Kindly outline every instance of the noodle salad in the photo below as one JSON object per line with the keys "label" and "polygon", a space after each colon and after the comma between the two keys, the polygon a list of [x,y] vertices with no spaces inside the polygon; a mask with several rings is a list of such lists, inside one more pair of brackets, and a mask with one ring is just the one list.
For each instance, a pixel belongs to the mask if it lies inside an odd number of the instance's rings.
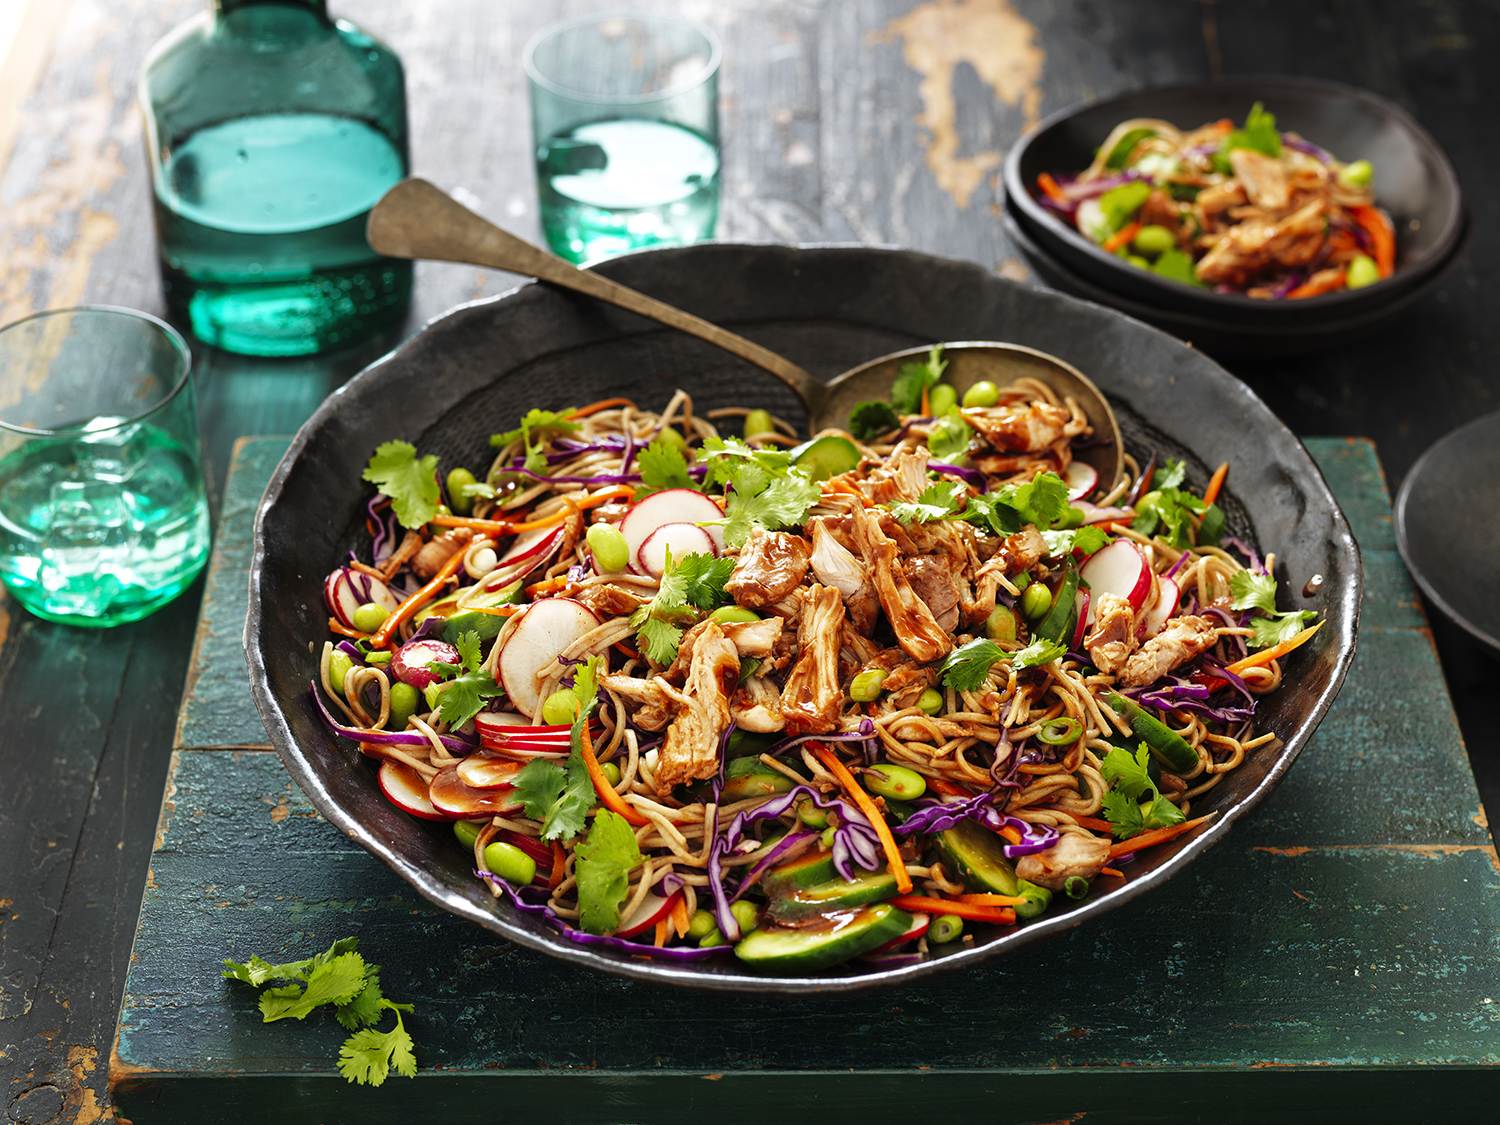
{"label": "noodle salad", "polygon": [[1136,266],[1173,281],[1256,298],[1300,299],[1369,285],[1394,273],[1396,236],[1389,215],[1375,206],[1372,165],[1366,159],[1346,163],[1294,133],[1277,131],[1275,117],[1256,102],[1241,129],[1226,119],[1185,132],[1165,120],[1133,119],[1119,123],[1100,146],[1091,165],[1075,177],[1042,173],[1037,180],[1038,200],[1089,239]]}
{"label": "noodle salad", "polygon": [[659,414],[618,398],[564,411],[531,410],[513,430],[493,435],[494,461],[481,476],[397,441],[379,446],[366,470],[370,551],[330,573],[323,588],[331,616],[313,694],[329,726],[377,761],[380,789],[413,817],[448,823],[491,893],[544,918],[571,940],[673,961],[732,958],[776,974],[921,960],[1045,913],[1057,895],[1079,900],[1127,882],[1133,854],[1201,826],[1192,805],[1274,735],[1254,733],[1256,699],[1280,683],[1280,659],[1316,631],[1310,613],[1277,610],[1273,558],[1224,533],[1221,468],[1201,494],[1185,487],[1185,465],[1153,456],[1110,483],[1077,457],[1093,438],[1088,417],[1040,381],[953,388],[937,349],[899,371],[889,401],[860,404],[847,427],[798,443],[791,427],[757,409],[698,413],[680,390]]}

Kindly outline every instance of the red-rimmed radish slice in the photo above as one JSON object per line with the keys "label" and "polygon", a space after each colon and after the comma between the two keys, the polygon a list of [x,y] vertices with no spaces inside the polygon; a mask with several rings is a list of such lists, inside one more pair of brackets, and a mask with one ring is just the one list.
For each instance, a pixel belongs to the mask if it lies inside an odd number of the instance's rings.
{"label": "red-rimmed radish slice", "polygon": [[559,653],[599,625],[599,620],[592,610],[575,600],[564,598],[549,598],[533,604],[512,618],[509,627],[501,636],[502,645],[498,662],[498,677],[516,710],[529,718],[535,715],[542,705],[537,682],[537,675],[554,664]]}
{"label": "red-rimmed radish slice", "polygon": [[675,903],[681,896],[681,891],[668,896],[661,896],[652,891],[647,894],[642,902],[630,916],[621,923],[614,936],[622,938],[630,938],[656,925],[661,919],[670,915]]}
{"label": "red-rimmed radish slice", "polygon": [[442,769],[428,785],[428,799],[437,811],[457,819],[471,819],[508,813],[521,808],[522,804],[514,795],[514,789],[509,786],[487,789],[477,789],[465,784],[459,777],[457,764]]}
{"label": "red-rimmed radish slice", "polygon": [[533,726],[521,715],[511,712],[482,712],[475,717],[475,727],[484,748],[504,754],[515,759],[528,760],[534,757],[562,758],[570,752],[571,727],[560,725]]}
{"label": "red-rimmed radish slice", "polygon": [[[1106,545],[1088,559],[1080,569],[1080,579],[1088,584],[1095,600],[1106,592],[1125,599],[1138,612],[1150,592],[1153,575],[1144,555],[1134,542],[1127,539],[1117,539]],[[1092,604],[1086,625],[1092,627]]]}
{"label": "red-rimmed radish slice", "polygon": [[1091,595],[1089,590],[1079,588],[1075,594],[1076,626],[1071,646],[1071,650],[1075,652],[1082,652],[1081,646],[1089,623],[1092,619],[1091,608]]}
{"label": "red-rimmed radish slice", "polygon": [[907,942],[920,938],[927,932],[930,924],[930,915],[926,913],[912,913],[912,923],[904,933],[891,941],[871,951],[868,955],[888,952]]}
{"label": "red-rimmed radish slice", "polygon": [[547,527],[518,534],[497,562],[497,569],[506,568],[530,561],[532,565],[527,568],[527,572],[543,562],[548,561],[560,546],[564,536],[564,527]]}
{"label": "red-rimmed radish slice", "polygon": [[1081,461],[1072,461],[1062,475],[1063,479],[1067,486],[1070,501],[1077,501],[1097,489],[1099,478],[1098,472],[1091,466]]}
{"label": "red-rimmed radish slice", "polygon": [[[653,494],[636,503],[626,514],[619,524],[620,531],[625,536],[631,562],[633,566],[642,545],[657,529],[668,524],[686,523],[693,524],[722,520],[724,515],[716,503],[704,494],[691,489],[679,488]],[[723,548],[722,529],[716,525],[704,529],[712,539],[716,553]]]}
{"label": "red-rimmed radish slice", "polygon": [[511,786],[521,767],[516,761],[481,752],[465,758],[455,766],[458,779],[473,789],[494,789]]}
{"label": "red-rimmed radish slice", "polygon": [[453,818],[435,808],[428,796],[428,785],[415,770],[401,762],[387,760],[382,762],[378,774],[378,783],[385,796],[397,807],[414,816],[428,820],[447,821]]}
{"label": "red-rimmed radish slice", "polygon": [[519,833],[503,829],[495,835],[495,840],[509,844],[524,852],[538,864],[538,881],[545,882],[552,869],[553,855],[551,848],[545,843],[536,838],[523,835]]}
{"label": "red-rimmed radish slice", "polygon": [[442,679],[441,675],[430,670],[427,665],[434,663],[459,664],[461,659],[456,648],[446,642],[430,638],[411,640],[395,652],[389,664],[389,671],[395,678],[422,691],[431,684]]}
{"label": "red-rimmed radish slice", "polygon": [[706,529],[690,523],[665,524],[652,532],[640,546],[635,561],[638,569],[658,579],[665,573],[668,550],[675,561],[691,554],[717,554],[713,538]]}
{"label": "red-rimmed radish slice", "polygon": [[1085,500],[1080,499],[1072,501],[1071,506],[1080,509],[1084,514],[1084,525],[1094,524],[1120,520],[1134,520],[1135,512],[1131,509],[1116,507],[1101,507]]}
{"label": "red-rimmed radish slice", "polygon": [[1159,634],[1177,608],[1181,597],[1181,589],[1174,579],[1166,577],[1158,577],[1158,588],[1156,596],[1142,615],[1138,634],[1141,639],[1149,639]]}
{"label": "red-rimmed radish slice", "polygon": [[347,628],[353,628],[353,612],[363,604],[373,603],[393,612],[401,602],[381,580],[347,567],[341,567],[331,572],[325,581],[324,593],[327,605],[332,615]]}

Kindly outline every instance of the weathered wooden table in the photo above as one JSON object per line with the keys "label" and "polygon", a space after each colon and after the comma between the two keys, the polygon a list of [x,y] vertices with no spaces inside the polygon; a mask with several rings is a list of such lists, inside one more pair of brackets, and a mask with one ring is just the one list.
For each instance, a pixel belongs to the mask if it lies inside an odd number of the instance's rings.
{"label": "weathered wooden table", "polygon": [[[1484,189],[1500,175],[1491,108],[1500,98],[1500,12],[1487,5],[1270,0],[1255,4],[1018,0],[643,0],[635,6],[690,11],[712,22],[723,39],[724,197],[722,239],[893,244],[968,259],[1023,278],[994,214],[998,160],[1028,121],[1081,99],[1154,83],[1282,72],[1339,79],[1372,89],[1412,110],[1447,149],[1474,203],[1471,247],[1440,288],[1411,314],[1356,347],[1272,365],[1232,365],[1298,433],[1373,436],[1394,483],[1427,445],[1472,415],[1500,407],[1500,345],[1491,316],[1500,281],[1500,199]],[[167,877],[152,852],[202,586],[150,620],[104,633],[48,626],[0,599],[0,757],[9,783],[0,805],[0,1098],[15,1121],[96,1121],[108,1113],[107,1062],[148,870]],[[207,0],[23,0],[0,10],[0,323],[42,308],[101,302],[160,312],[146,171],[132,86],[147,47]],[[1224,979],[1227,952],[1265,936],[1272,905],[1263,888],[1212,949],[1195,944],[1168,968],[1151,959],[1144,980],[1171,985],[1157,1009],[1178,1034],[1244,1060],[1335,1056],[1346,1027],[1407,1010],[1407,1034],[1366,1048],[1371,1088],[1441,1119],[1440,1092],[1395,1061],[1432,1057],[1405,1042],[1426,1030],[1489,1026],[1467,999],[1484,961],[1439,964],[1410,944],[1397,969],[1369,980],[1370,927],[1410,928],[1415,880],[1394,886],[1381,912],[1292,879],[1287,909],[1338,913],[1349,933],[1314,979],[1276,979],[1262,989]],[[543,23],[605,2],[498,5],[485,0],[331,0],[331,7],[390,41],[408,65],[414,168],[528,238],[537,235],[520,46]],[[484,1024],[451,1007],[409,966],[428,1064],[457,1065],[462,1045],[436,1027],[439,1012],[486,1044],[505,1038],[514,1067],[539,1045],[626,1067],[710,1067],[701,1000],[589,984],[584,1018],[545,1005],[532,1015],[499,1007]],[[1499,664],[1447,623],[1433,621],[1444,673],[1438,678],[1414,618],[1385,635],[1369,632],[1339,711],[1377,749],[1413,715],[1398,698],[1442,706],[1444,683],[1456,703],[1472,767],[1491,811],[1500,810],[1500,750],[1489,716]],[[196,382],[215,505],[240,435],[291,433],[323,397],[396,339],[309,361],[250,361],[198,348]],[[897,1020],[937,1068],[994,1068],[995,1090],[1011,1087],[1005,1064],[1046,1061],[1008,1037],[958,1043],[939,1008],[972,1012],[951,992],[842,1009],[854,1026],[889,1032]],[[995,999],[990,1010],[1063,1060],[1102,1057],[1094,1045],[1146,1036],[1122,1008],[1151,1009],[1143,978],[1131,976],[1104,1012],[1063,1026],[1051,1018],[1067,1007],[1046,997],[1027,1010]],[[1473,798],[1428,787],[1425,775],[1371,808],[1394,842],[1479,848]],[[1264,822],[1290,795],[1266,805],[1255,846],[1316,849],[1300,856],[1253,852],[1280,894],[1282,873],[1325,859],[1426,862],[1424,854],[1348,848],[1308,814],[1291,823]],[[816,1040],[815,1013],[721,1022],[722,1064],[783,1060]],[[456,266],[422,264],[407,333],[456,303],[505,289],[511,280]],[[1495,934],[1477,911],[1494,870],[1470,850],[1478,874],[1432,909],[1433,924],[1467,925],[1476,949]],[[1295,772],[1348,799],[1343,773],[1360,760],[1327,762],[1310,752]],[[316,828],[289,800],[286,819],[242,828],[270,840]],[[1071,940],[1068,954],[1088,962],[1118,939],[1116,925]],[[369,934],[370,954],[390,966],[409,957],[409,943]],[[1186,1011],[1182,981],[1235,1000],[1242,1019],[1217,1001]],[[240,1010],[226,1024],[266,1049],[265,1029]],[[1463,752],[1448,723],[1441,741],[1461,790]],[[1445,971],[1430,1010],[1405,988]],[[224,901],[240,886],[268,906],[280,891],[219,879]],[[1222,849],[1191,878],[1243,869]],[[739,1081],[688,1082],[684,1106]],[[225,669],[200,676],[197,691],[238,689]],[[189,726],[183,744],[224,745],[223,732]],[[636,1044],[623,1029],[627,1001],[647,1013]],[[216,936],[195,953],[194,972],[229,950]],[[288,795],[279,784],[253,798],[270,816]],[[1274,1011],[1283,998],[1307,1001],[1299,1024]],[[417,914],[420,932],[437,936],[454,923]],[[1372,568],[1400,569],[1392,551],[1366,552]],[[941,1092],[929,1103],[906,1099],[910,1113],[947,1109]],[[1377,648],[1397,672],[1371,681]],[[287,1059],[325,1059],[322,1039]],[[238,636],[238,622],[215,619],[223,639]],[[1367,605],[1367,624],[1400,607]],[[823,1065],[865,1066],[855,1051]],[[1353,968],[1371,1005],[1355,1006]],[[1159,938],[1136,956],[1159,958]],[[1305,916],[1277,910],[1288,927]],[[1489,1065],[1477,1054],[1454,1065]]]}

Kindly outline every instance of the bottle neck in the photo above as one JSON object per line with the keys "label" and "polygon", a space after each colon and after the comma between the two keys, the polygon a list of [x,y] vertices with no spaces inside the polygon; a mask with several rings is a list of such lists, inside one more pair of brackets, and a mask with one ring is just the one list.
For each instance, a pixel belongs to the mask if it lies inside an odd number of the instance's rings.
{"label": "bottle neck", "polygon": [[282,7],[304,9],[313,12],[323,21],[327,21],[327,0],[212,0],[212,8],[216,17],[222,17],[244,9],[274,7]]}

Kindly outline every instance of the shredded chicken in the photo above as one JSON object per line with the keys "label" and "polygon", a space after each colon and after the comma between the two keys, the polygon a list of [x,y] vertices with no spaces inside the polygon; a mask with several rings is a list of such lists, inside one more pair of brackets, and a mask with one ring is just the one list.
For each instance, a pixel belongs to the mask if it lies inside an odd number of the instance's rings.
{"label": "shredded chicken", "polygon": [[1161,632],[1146,642],[1127,662],[1118,682],[1125,687],[1145,686],[1204,652],[1215,643],[1217,636],[1217,621],[1204,616],[1187,615],[1171,618]]}
{"label": "shredded chicken", "polygon": [[1200,279],[1211,284],[1246,285],[1249,280],[1272,265],[1282,268],[1304,265],[1315,257],[1324,242],[1326,204],[1321,200],[1315,200],[1280,222],[1262,221],[1247,221],[1230,228],[1198,263],[1197,272]]}
{"label": "shredded chicken", "polygon": [[650,731],[662,731],[671,720],[675,710],[668,683],[660,676],[642,678],[621,674],[608,674],[600,678],[600,686],[627,702],[633,712],[632,718],[637,726]]}
{"label": "shredded chicken", "polygon": [[741,684],[731,701],[731,714],[736,725],[743,729],[760,733],[768,733],[784,729],[785,722],[781,709],[781,692],[775,683],[765,677],[752,675]]}
{"label": "shredded chicken", "polygon": [[1235,148],[1230,151],[1229,160],[1235,175],[1243,184],[1245,193],[1252,204],[1268,211],[1279,211],[1287,206],[1290,196],[1286,165],[1280,160],[1249,148]]}
{"label": "shredded chicken", "polygon": [[1083,433],[1089,427],[1074,420],[1072,414],[1064,408],[1038,402],[1024,409],[1012,406],[965,409],[964,418],[998,451],[1022,453],[1043,451],[1057,441]]}
{"label": "shredded chicken", "polygon": [[905,561],[906,572],[913,591],[929,608],[939,627],[950,633],[958,626],[960,618],[960,600],[963,590],[954,575],[950,560],[935,555],[920,555]]}
{"label": "shredded chicken", "polygon": [[781,694],[781,708],[789,735],[826,733],[836,728],[844,697],[839,682],[838,656],[842,643],[844,608],[838,589],[814,584],[806,593],[806,602],[798,633],[799,654]]}
{"label": "shredded chicken", "polygon": [[740,662],[734,648],[715,621],[710,618],[693,627],[692,659],[683,691],[665,688],[679,707],[667,731],[654,774],[658,796],[666,796],[678,784],[712,777],[719,771],[721,740],[733,722],[729,701],[738,684]]}
{"label": "shredded chicken", "polygon": [[902,648],[915,660],[925,662],[935,661],[946,655],[952,648],[952,637],[939,626],[930,609],[913,591],[897,552],[896,543],[883,532],[877,520],[859,508],[853,511],[853,525],[856,541],[873,575],[877,596]]}
{"label": "shredded chicken", "polygon": [[878,505],[902,502],[915,502],[928,485],[927,472],[929,453],[925,446],[914,446],[904,442],[892,452],[883,464],[873,467],[858,483],[858,487],[869,500]]}
{"label": "shredded chicken", "polygon": [[607,582],[583,586],[564,594],[579,601],[603,619],[630,615],[636,609],[650,600],[648,594],[643,594],[634,589]]}
{"label": "shredded chicken", "polygon": [[862,562],[842,544],[831,529],[830,517],[818,517],[808,521],[806,527],[812,546],[810,564],[817,581],[823,585],[837,589],[844,599],[855,632],[868,637],[878,616],[879,604],[872,582]]}
{"label": "shredded chicken", "polygon": [[726,592],[740,605],[752,608],[764,607],[780,600],[797,588],[806,573],[811,553],[810,545],[801,536],[756,528],[741,549],[733,572],[725,585]]}
{"label": "shredded chicken", "polygon": [[1092,605],[1094,617],[1093,625],[1083,642],[1094,665],[1101,673],[1114,674],[1124,667],[1133,647],[1135,631],[1135,612],[1128,600],[1113,593],[1104,592],[1095,596]]}
{"label": "shredded chicken", "polygon": [[1062,891],[1068,879],[1077,876],[1091,881],[1106,864],[1109,857],[1110,841],[1106,838],[1069,832],[1064,834],[1048,849],[1016,860],[1015,873],[1017,877],[1056,891]]}
{"label": "shredded chicken", "polygon": [[783,619],[773,616],[754,622],[739,622],[721,623],[722,631],[735,647],[742,661],[748,657],[763,659],[772,656],[783,631]]}
{"label": "shredded chicken", "polygon": [[412,557],[411,568],[420,579],[431,579],[454,554],[465,548],[473,537],[473,531],[467,528],[452,528],[421,546]]}

